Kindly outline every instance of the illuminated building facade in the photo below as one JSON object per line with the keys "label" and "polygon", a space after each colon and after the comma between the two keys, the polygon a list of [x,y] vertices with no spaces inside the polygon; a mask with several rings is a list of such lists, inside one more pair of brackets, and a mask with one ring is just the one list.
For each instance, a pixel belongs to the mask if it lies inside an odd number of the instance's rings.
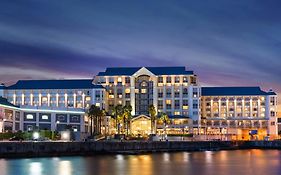
{"label": "illuminated building facade", "polygon": [[0,95],[6,98],[6,103],[4,98],[2,98],[2,104],[0,104],[2,108],[2,114],[1,116],[3,128],[8,126],[8,121],[12,120],[13,126],[8,128],[13,131],[23,130],[22,131],[38,129],[56,130],[60,131],[65,129],[66,125],[71,125],[74,131],[83,132],[87,132],[88,120],[85,116],[86,109],[92,104],[98,105],[102,109],[105,104],[104,98],[105,92],[104,88],[99,85],[94,85],[90,79],[86,80],[19,80],[16,84],[6,87],[2,85]]}
{"label": "illuminated building facade", "polygon": [[[193,133],[197,135],[204,135],[210,137],[217,135],[223,135],[229,139],[262,139],[269,134],[274,139],[277,134],[277,95],[271,91],[267,92],[263,91],[258,87],[200,87],[197,76],[193,72],[188,70],[184,67],[115,67],[108,68],[103,72],[99,72],[93,79],[81,80],[20,80],[16,84],[9,86],[0,86],[0,96],[3,97],[0,104],[1,119],[4,126],[13,131],[22,130],[31,130],[35,128],[53,130],[61,130],[67,125],[71,125],[76,130],[82,132],[88,132],[88,120],[85,114],[89,106],[93,104],[97,106],[111,114],[114,107],[119,104],[123,106],[128,105],[132,105],[131,133],[135,135],[141,134],[146,135],[151,133],[151,124],[149,112],[149,106],[152,105],[155,107],[157,114],[164,113],[168,115],[170,120],[169,124],[165,126],[162,121],[157,121],[157,133],[163,133],[163,131],[173,134],[180,134]],[[112,120],[108,115],[103,123],[106,133],[116,133],[115,123],[108,123]]]}
{"label": "illuminated building facade", "polygon": [[[186,122],[179,125],[177,121],[187,121],[189,119],[198,122],[200,118],[200,88],[198,84],[197,76],[192,71],[188,71],[183,67],[126,67],[120,68],[117,67],[113,68],[108,68],[103,72],[99,72],[95,78],[93,83],[102,85],[106,90],[108,94],[107,102],[105,108],[110,114],[115,105],[119,104],[124,106],[128,104],[132,106],[133,123],[137,123],[136,118],[142,120],[149,117],[149,105],[153,105],[155,107],[157,114],[166,113],[171,119],[176,120],[176,122],[172,122],[170,126],[170,130],[181,132],[184,127],[189,127],[190,123]],[[147,128],[146,132],[139,128],[141,134],[150,134],[151,132],[149,122],[144,120],[147,124]],[[163,128],[163,125],[159,124],[158,127],[159,129]]]}
{"label": "illuminated building facade", "polygon": [[262,139],[269,134],[273,138],[277,138],[277,94],[271,91],[267,92],[263,91],[258,87],[202,87],[201,106],[201,130],[203,127],[205,133],[211,137],[213,135],[222,134],[232,139]]}

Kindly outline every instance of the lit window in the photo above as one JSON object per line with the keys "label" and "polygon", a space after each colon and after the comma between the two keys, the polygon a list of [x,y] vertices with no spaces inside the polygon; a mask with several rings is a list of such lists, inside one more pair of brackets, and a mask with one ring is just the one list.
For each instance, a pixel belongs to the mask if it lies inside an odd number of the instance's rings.
{"label": "lit window", "polygon": [[27,116],[26,114],[26,119],[33,119],[34,118],[32,114],[28,114]]}
{"label": "lit window", "polygon": [[86,97],[85,99],[86,101],[90,101],[91,99],[91,97]]}
{"label": "lit window", "polygon": [[188,109],[188,106],[183,106],[183,109],[186,110]]}
{"label": "lit window", "polygon": [[135,89],[135,93],[139,93],[139,90],[137,89]]}
{"label": "lit window", "polygon": [[95,106],[100,107],[100,103],[96,103]]}
{"label": "lit window", "polygon": [[109,95],[109,98],[114,98],[114,95]]}
{"label": "lit window", "polygon": [[42,97],[42,103],[47,103],[48,102],[48,98],[46,97]]}
{"label": "lit window", "polygon": [[44,120],[48,120],[48,115],[42,115],[42,119]]}
{"label": "lit window", "polygon": [[171,100],[166,100],[166,104],[171,104]]}
{"label": "lit window", "polygon": [[117,80],[118,82],[122,82],[122,78],[120,77],[118,77]]}
{"label": "lit window", "polygon": [[148,91],[145,89],[141,89],[141,93],[146,93]]}
{"label": "lit window", "polygon": [[130,89],[125,89],[125,93],[130,93]]}
{"label": "lit window", "polygon": [[174,114],[175,115],[180,115],[180,112],[179,111],[175,111]]}

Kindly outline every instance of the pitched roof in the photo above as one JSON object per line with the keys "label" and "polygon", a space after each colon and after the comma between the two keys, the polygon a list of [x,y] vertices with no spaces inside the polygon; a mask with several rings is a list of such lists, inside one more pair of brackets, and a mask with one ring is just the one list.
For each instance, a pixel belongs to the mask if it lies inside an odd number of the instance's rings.
{"label": "pitched roof", "polygon": [[[181,67],[144,67],[147,69],[151,72],[156,75],[192,75],[193,73],[193,71],[186,71],[184,66]],[[132,75],[140,69],[143,67],[109,67],[111,68],[107,68],[105,72],[100,72],[99,71],[98,76],[105,76],[124,75]]]}
{"label": "pitched roof", "polygon": [[13,103],[8,102],[8,100],[6,98],[0,97],[0,104],[3,105],[13,107],[18,107],[18,106],[11,104]]}
{"label": "pitched roof", "polygon": [[266,92],[261,90],[260,87],[202,87],[201,92],[202,90],[202,96],[224,96],[229,95],[236,96],[243,95],[241,96],[254,95],[271,95],[275,92]]}
{"label": "pitched roof", "polygon": [[97,85],[93,84],[91,79],[69,79],[67,80],[20,80],[15,84],[8,87],[6,88],[9,89],[87,89],[100,88],[104,88],[100,85]]}

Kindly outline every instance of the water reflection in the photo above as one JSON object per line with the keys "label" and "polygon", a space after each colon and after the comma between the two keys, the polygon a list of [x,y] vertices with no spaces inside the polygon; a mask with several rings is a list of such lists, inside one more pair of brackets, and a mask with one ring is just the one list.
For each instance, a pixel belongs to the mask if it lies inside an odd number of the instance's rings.
{"label": "water reflection", "polygon": [[40,162],[31,162],[29,165],[29,174],[32,175],[42,175],[42,163]]}
{"label": "water reflection", "polygon": [[94,175],[101,175],[124,175],[128,174],[139,175],[174,175],[188,174],[205,175],[246,174],[248,175],[271,174],[271,175],[280,174],[281,170],[280,166],[281,160],[281,151],[275,150],[238,150],[236,151],[222,151],[190,152],[164,153],[137,155],[98,155],[90,157],[72,157],[50,158],[18,159],[0,159],[0,166],[1,170],[0,175]]}

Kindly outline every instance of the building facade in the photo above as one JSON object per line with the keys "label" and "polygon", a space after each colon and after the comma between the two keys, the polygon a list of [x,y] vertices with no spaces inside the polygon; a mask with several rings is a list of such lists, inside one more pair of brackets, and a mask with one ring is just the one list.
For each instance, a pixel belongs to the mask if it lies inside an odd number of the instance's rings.
{"label": "building facade", "polygon": [[16,84],[6,87],[2,86],[1,95],[7,99],[7,102],[15,106],[1,104],[6,110],[12,109],[15,111],[12,115],[4,114],[5,122],[6,125],[9,117],[16,121],[12,128],[12,131],[30,131],[36,129],[56,130],[59,131],[63,130],[68,125],[72,126],[73,130],[79,132],[88,132],[88,119],[85,114],[90,105],[94,104],[102,109],[105,105],[104,97],[105,95],[105,90],[102,86],[93,84],[91,79],[86,80],[19,80]]}
{"label": "building facade", "polygon": [[[223,134],[228,139],[261,139],[269,135],[274,139],[277,134],[277,94],[271,91],[267,92],[263,91],[258,87],[200,87],[197,76],[193,72],[188,70],[184,67],[115,67],[108,68],[103,72],[99,72],[93,79],[81,80],[20,80],[15,84],[7,87],[3,85],[0,86],[0,96],[2,96],[2,102],[1,115],[4,126],[8,126],[9,119],[11,131],[24,130],[31,130],[35,128],[53,130],[62,130],[67,125],[71,125],[76,130],[80,132],[88,132],[88,119],[86,114],[87,110],[91,105],[95,105],[103,109],[110,115],[116,105],[132,105],[131,134],[142,134],[146,135],[151,134],[151,124],[149,112],[149,106],[152,105],[156,108],[156,115],[163,113],[167,114],[170,120],[169,124],[165,125],[160,121],[157,122],[157,134],[165,132],[173,134],[181,134],[192,133],[198,135],[202,134],[209,137],[217,136],[222,137]],[[112,129],[115,125],[108,115],[103,123],[104,133],[111,134],[116,129]]]}
{"label": "building facade", "polygon": [[277,138],[277,94],[271,91],[267,92],[263,91],[258,87],[202,87],[201,105],[202,103],[201,112],[201,127],[205,131],[201,131],[208,135],[213,136],[221,134],[232,139],[247,139],[245,140],[254,139],[261,139],[269,135],[273,138]]}

